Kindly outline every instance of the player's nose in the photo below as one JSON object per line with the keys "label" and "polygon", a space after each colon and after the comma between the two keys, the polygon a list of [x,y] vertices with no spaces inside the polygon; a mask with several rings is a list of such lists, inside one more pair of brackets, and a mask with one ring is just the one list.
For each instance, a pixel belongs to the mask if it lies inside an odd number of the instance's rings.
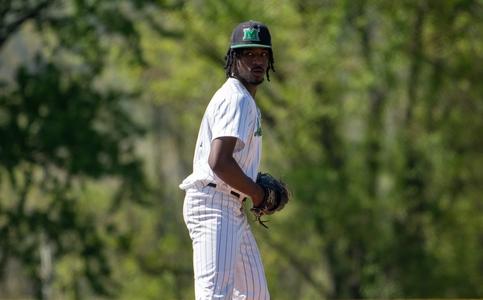
{"label": "player's nose", "polygon": [[261,55],[254,55],[253,59],[253,63],[261,65],[263,65],[267,59],[265,56]]}

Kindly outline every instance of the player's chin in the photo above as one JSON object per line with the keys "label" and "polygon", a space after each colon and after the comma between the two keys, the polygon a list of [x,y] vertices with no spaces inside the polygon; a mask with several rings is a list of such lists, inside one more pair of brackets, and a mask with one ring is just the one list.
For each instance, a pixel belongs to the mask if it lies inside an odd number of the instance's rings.
{"label": "player's chin", "polygon": [[258,85],[262,83],[263,83],[264,79],[264,77],[256,77],[258,78],[253,78],[248,82],[253,85]]}

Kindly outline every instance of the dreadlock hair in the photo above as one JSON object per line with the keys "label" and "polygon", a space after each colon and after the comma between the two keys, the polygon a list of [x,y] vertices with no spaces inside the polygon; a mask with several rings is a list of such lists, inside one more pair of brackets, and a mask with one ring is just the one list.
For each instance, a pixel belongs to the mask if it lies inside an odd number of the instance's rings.
{"label": "dreadlock hair", "polygon": [[[233,77],[233,69],[236,57],[240,55],[242,50],[243,49],[237,48],[233,49],[229,48],[225,57],[225,63],[224,70],[225,68],[226,77]],[[271,48],[269,48],[269,64],[267,69],[266,72],[267,81],[270,81],[269,72],[270,68],[273,72],[275,72],[274,65],[274,60],[273,53]]]}

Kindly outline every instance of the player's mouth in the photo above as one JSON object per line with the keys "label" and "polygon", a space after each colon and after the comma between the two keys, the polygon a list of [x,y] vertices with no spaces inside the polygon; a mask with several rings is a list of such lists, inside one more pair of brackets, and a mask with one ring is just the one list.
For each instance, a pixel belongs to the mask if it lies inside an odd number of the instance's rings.
{"label": "player's mouth", "polygon": [[255,67],[251,70],[252,72],[253,73],[257,75],[262,75],[266,72],[265,71],[262,67]]}

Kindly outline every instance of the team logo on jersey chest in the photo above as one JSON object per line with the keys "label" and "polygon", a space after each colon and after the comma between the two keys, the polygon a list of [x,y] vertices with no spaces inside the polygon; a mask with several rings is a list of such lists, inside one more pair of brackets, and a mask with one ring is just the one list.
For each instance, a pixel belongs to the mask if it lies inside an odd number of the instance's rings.
{"label": "team logo on jersey chest", "polygon": [[256,121],[256,130],[254,134],[254,136],[262,136],[261,120],[260,116],[259,116]]}

